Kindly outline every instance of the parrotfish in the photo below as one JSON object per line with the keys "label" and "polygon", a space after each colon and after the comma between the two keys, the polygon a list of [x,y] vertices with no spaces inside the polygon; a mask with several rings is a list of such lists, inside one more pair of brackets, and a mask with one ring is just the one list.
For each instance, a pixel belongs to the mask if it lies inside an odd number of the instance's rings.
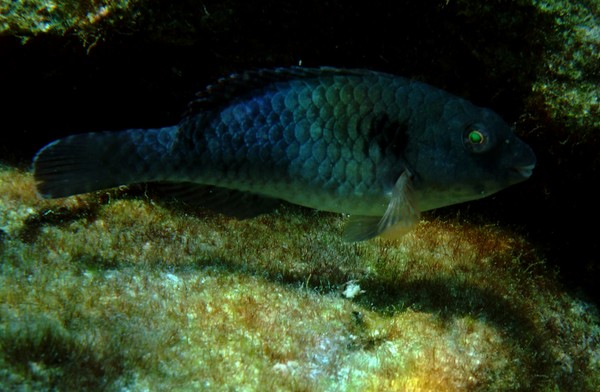
{"label": "parrotfish", "polygon": [[409,231],[420,220],[420,212],[484,197],[529,178],[536,163],[535,154],[494,111],[474,105],[466,100],[422,82],[372,70],[292,67],[249,71],[223,78],[199,93],[177,125],[154,129],[132,129],[116,132],[101,132],[73,135],[50,143],[36,154],[33,165],[38,192],[44,198],[55,198],[137,183],[156,182],[167,184],[171,192],[184,200],[235,216],[250,217],[269,210],[281,200],[306,207],[351,215],[342,234],[347,241],[362,241],[379,235],[397,236]]}

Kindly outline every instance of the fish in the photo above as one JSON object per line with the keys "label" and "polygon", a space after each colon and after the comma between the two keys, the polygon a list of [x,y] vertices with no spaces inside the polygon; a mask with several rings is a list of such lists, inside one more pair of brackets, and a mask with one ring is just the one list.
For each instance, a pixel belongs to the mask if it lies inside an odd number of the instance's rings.
{"label": "fish", "polygon": [[197,94],[177,125],[152,129],[134,129],[77,134],[54,141],[42,148],[33,158],[33,173],[39,195],[44,198],[58,198],[136,183],[158,183],[178,199],[240,218],[252,217],[276,208],[281,201],[315,209],[350,215],[341,233],[345,241],[362,241],[378,236],[396,238],[412,230],[419,222],[421,212],[485,197],[529,178],[536,164],[534,152],[501,117],[490,109],[479,107],[462,98],[417,80],[366,69],[285,67],[245,71],[224,77]]}

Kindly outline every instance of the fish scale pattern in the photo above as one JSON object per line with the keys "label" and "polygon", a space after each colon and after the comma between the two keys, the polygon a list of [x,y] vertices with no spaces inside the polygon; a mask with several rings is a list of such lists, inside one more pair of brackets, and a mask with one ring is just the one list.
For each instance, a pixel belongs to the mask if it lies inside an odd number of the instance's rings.
{"label": "fish scale pattern", "polygon": [[228,211],[247,209],[246,204],[253,204],[246,215],[272,206],[273,198],[323,210],[347,213],[360,217],[350,222],[345,239],[364,240],[395,226],[405,229],[418,221],[418,212],[483,197],[529,177],[535,164],[535,155],[496,113],[424,83],[392,75],[365,70],[296,67],[249,71],[220,79],[198,95],[179,124],[166,128],[77,135],[55,141],[40,150],[34,159],[34,174],[39,192],[45,197],[59,197],[138,182],[169,181],[177,195],[218,207],[229,203]]}
{"label": "fish scale pattern", "polygon": [[372,128],[380,125],[383,114],[394,113],[397,120],[409,116],[408,110],[400,108],[395,101],[398,90],[406,90],[409,81],[402,78],[391,79],[376,75],[359,76],[349,75],[337,75],[273,83],[260,92],[253,91],[253,95],[236,99],[221,110],[211,114],[208,122],[204,112],[183,128],[192,133],[195,147],[193,156],[202,159],[195,167],[201,167],[213,176],[212,182],[216,185],[242,187],[246,190],[255,190],[258,182],[264,192],[278,192],[283,189],[308,187],[340,196],[354,195],[360,197],[372,193],[380,196],[386,172],[393,172],[396,177],[402,170],[396,157],[383,154],[385,146],[377,143],[379,129]]}

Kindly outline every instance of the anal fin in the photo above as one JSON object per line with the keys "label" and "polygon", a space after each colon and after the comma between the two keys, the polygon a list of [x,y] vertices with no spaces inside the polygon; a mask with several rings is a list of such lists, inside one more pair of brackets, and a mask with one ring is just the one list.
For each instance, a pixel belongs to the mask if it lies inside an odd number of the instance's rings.
{"label": "anal fin", "polygon": [[161,193],[169,195],[178,200],[194,207],[203,207],[225,215],[241,219],[248,219],[271,211],[277,207],[281,202],[280,200],[251,193],[212,186],[187,182],[162,182],[157,184]]}

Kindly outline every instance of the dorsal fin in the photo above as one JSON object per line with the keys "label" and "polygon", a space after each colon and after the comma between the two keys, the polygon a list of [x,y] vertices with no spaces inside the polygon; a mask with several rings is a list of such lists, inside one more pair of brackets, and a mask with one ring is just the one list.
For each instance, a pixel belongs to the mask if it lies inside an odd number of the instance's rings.
{"label": "dorsal fin", "polygon": [[228,76],[218,79],[216,83],[207,86],[204,90],[197,93],[197,98],[191,101],[185,114],[187,116],[223,105],[235,98],[241,97],[256,89],[262,88],[272,83],[283,82],[291,80],[311,78],[320,76],[339,75],[353,75],[360,76],[375,73],[373,71],[358,69],[346,69],[330,67],[311,68],[299,67],[292,67],[265,69],[259,69],[235,73]]}

